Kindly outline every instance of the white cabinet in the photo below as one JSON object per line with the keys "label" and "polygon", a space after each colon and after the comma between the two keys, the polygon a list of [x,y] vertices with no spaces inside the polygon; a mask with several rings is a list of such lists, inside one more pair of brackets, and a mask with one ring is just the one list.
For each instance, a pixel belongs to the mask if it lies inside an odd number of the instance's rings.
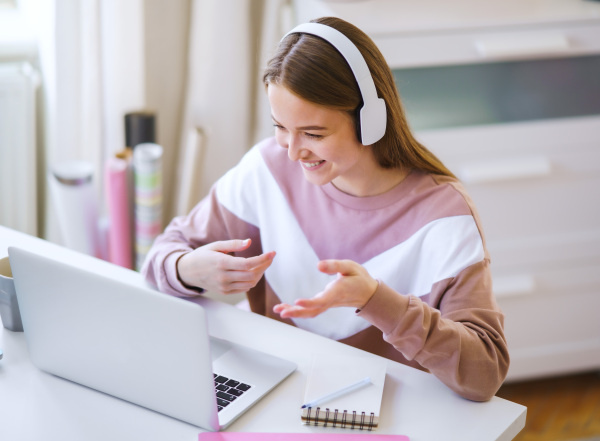
{"label": "white cabinet", "polygon": [[600,116],[583,117],[422,132],[419,139],[427,145],[462,179],[480,214],[492,260],[494,291],[506,316],[505,329],[512,358],[509,379],[562,373],[600,367],[600,213]]}
{"label": "white cabinet", "polygon": [[450,2],[434,1],[423,4],[399,0],[328,1],[302,0],[295,2],[298,22],[329,14],[346,19],[369,33],[383,52],[394,73],[410,122],[420,139],[461,178],[479,211],[492,260],[494,291],[506,316],[505,329],[511,355],[510,380],[600,368],[600,3],[578,0],[557,1],[513,0],[495,3],[467,0]]}

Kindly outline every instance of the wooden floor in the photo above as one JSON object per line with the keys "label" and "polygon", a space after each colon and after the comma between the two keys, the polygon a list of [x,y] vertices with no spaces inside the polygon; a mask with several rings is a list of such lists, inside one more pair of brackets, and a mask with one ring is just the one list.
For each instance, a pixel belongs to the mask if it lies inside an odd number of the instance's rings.
{"label": "wooden floor", "polygon": [[508,383],[501,388],[497,395],[508,400],[527,406],[527,418],[525,427],[514,440],[519,441],[570,441],[589,440],[600,441],[600,372],[592,372],[576,375],[516,383]]}

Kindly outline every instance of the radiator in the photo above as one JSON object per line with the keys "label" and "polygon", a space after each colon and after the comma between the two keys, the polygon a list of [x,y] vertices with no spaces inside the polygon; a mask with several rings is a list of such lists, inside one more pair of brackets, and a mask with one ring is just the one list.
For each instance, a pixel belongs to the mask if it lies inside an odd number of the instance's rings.
{"label": "radiator", "polygon": [[36,92],[39,85],[39,76],[29,63],[0,63],[0,224],[33,235],[38,235],[38,189],[36,119]]}

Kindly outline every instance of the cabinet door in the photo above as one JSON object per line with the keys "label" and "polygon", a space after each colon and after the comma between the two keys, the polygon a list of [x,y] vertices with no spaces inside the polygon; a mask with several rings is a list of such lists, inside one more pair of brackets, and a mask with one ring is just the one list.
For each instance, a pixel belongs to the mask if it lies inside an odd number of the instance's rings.
{"label": "cabinet door", "polygon": [[464,183],[480,214],[494,266],[500,268],[516,268],[535,263],[556,262],[600,256],[600,116],[485,126],[473,128],[452,129],[419,133],[419,139],[446,163]]}

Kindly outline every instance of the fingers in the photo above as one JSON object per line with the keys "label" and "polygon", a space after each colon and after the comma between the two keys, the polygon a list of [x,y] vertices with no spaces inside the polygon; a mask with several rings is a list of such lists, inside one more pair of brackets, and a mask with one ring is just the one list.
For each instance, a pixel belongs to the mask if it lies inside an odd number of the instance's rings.
{"label": "fingers", "polygon": [[219,292],[226,295],[235,294],[246,293],[256,285],[255,281],[254,283],[247,282],[234,282],[227,285],[222,288]]}
{"label": "fingers", "polygon": [[325,287],[323,291],[310,298],[296,299],[293,305],[283,304],[275,306],[272,310],[283,318],[305,318],[314,317],[331,308],[340,307],[351,307],[362,309],[374,294],[378,286],[378,282],[370,276],[367,270],[359,264],[350,260],[324,260],[318,263],[318,268],[321,272],[332,275],[337,275],[336,279],[329,282]]}
{"label": "fingers", "polygon": [[283,303],[274,306],[273,311],[278,314],[283,318],[313,318],[331,308],[332,306],[331,302],[324,293],[320,293],[311,298],[306,298],[298,299],[291,305]]}
{"label": "fingers", "polygon": [[263,271],[270,266],[276,254],[273,250],[272,252],[261,254],[262,255],[247,258],[241,257],[234,257],[228,256],[223,259],[227,260],[228,270],[241,271],[251,271],[258,268],[264,268]]}
{"label": "fingers", "polygon": [[318,268],[321,272],[332,275],[338,273],[344,275],[353,275],[356,271],[356,263],[350,260],[332,260],[323,260],[318,263]]}
{"label": "fingers", "polygon": [[222,264],[221,269],[216,276],[219,286],[219,291],[225,293],[234,293],[247,291],[255,286],[261,278],[268,267],[272,264],[276,252],[272,252],[251,258],[232,257],[224,255],[225,262]]}
{"label": "fingers", "polygon": [[228,294],[248,291],[256,285],[266,270],[272,263],[276,252],[271,252],[247,258],[233,256],[228,253],[246,250],[252,244],[250,239],[244,240],[231,240],[215,242],[205,245],[183,255],[177,262],[178,276],[186,286],[200,287],[208,291],[213,291]]}
{"label": "fingers", "polygon": [[291,305],[283,304],[278,304],[273,307],[273,312],[279,314],[287,308],[285,307],[289,307]]}
{"label": "fingers", "polygon": [[243,240],[239,239],[232,239],[234,240],[217,241],[212,243],[208,245],[208,248],[220,252],[225,253],[229,253],[246,250],[251,244],[251,239],[247,239]]}
{"label": "fingers", "polygon": [[228,254],[230,253],[242,251],[248,248],[251,244],[251,239],[239,240],[239,239],[219,241],[208,244],[206,248],[223,254],[220,260],[220,268],[227,271],[231,270],[248,271],[267,265],[264,269],[270,265],[275,255],[275,251],[247,258],[243,257],[235,257]]}
{"label": "fingers", "polygon": [[283,318],[313,318],[322,313],[326,311],[329,308],[308,308],[301,306],[297,305],[279,304],[274,307],[273,311],[278,314]]}
{"label": "fingers", "polygon": [[258,281],[266,270],[272,263],[272,258],[266,260],[258,266],[253,267],[249,269],[234,269],[231,265],[223,269],[221,273],[221,278],[224,283],[245,282]]}
{"label": "fingers", "polygon": [[317,267],[319,271],[328,274],[332,275],[338,273],[338,269],[339,265],[337,264],[338,260],[323,260],[318,263]]}

